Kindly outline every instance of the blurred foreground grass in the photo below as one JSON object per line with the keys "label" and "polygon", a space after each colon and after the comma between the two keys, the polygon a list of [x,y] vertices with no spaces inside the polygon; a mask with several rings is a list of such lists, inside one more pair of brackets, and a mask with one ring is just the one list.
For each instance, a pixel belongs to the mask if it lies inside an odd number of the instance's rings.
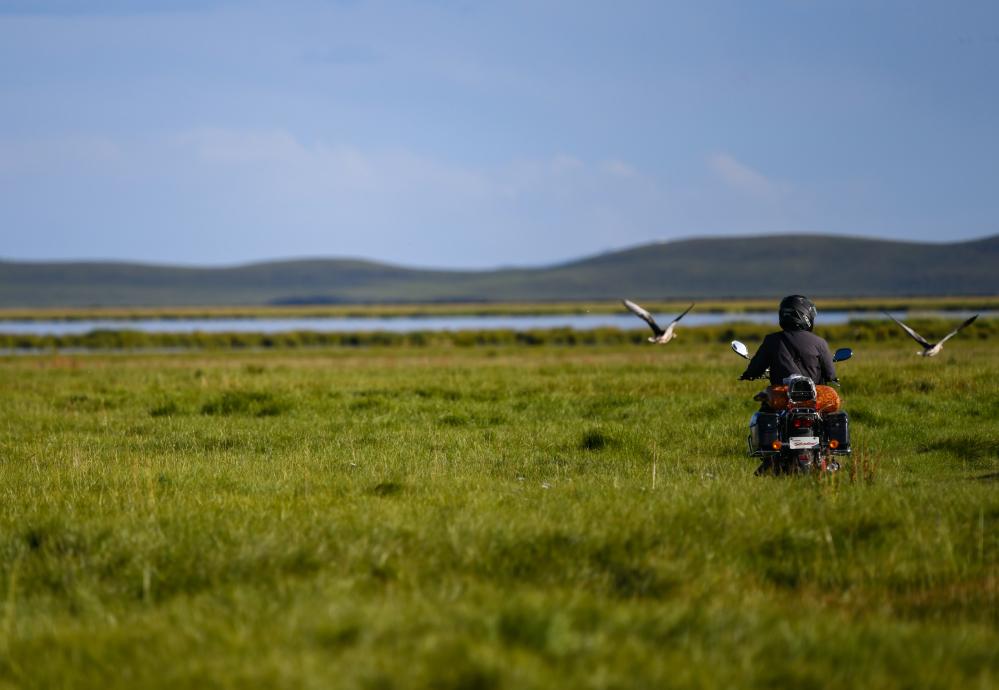
{"label": "blurred foreground grass", "polygon": [[864,345],[840,370],[857,450],[840,475],[819,481],[756,479],[742,451],[755,385],[736,381],[744,363],[720,345],[636,346],[316,349],[272,352],[0,357],[0,687],[409,687],[446,688],[613,687],[995,687],[999,674],[999,357],[994,342],[958,338],[935,360],[924,361],[899,342]]}

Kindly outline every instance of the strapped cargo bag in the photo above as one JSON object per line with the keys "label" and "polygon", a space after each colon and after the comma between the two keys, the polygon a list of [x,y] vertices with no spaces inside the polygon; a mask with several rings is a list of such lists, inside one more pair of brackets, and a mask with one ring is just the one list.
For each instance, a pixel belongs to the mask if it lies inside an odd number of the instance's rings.
{"label": "strapped cargo bag", "polygon": [[[817,397],[816,409],[823,414],[837,412],[841,406],[841,399],[835,389],[826,385],[815,385]],[[765,400],[768,407],[772,410],[780,410],[789,408],[789,402],[787,386],[778,385],[776,386],[768,386],[766,390],[753,399],[758,400]]]}

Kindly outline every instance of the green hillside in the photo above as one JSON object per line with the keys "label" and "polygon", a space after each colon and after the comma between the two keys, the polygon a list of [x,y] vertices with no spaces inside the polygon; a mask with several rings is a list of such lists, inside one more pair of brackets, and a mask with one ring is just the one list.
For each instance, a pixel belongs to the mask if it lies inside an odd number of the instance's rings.
{"label": "green hillside", "polygon": [[420,270],[366,261],[329,259],[271,262],[224,268],[194,268],[121,263],[58,263],[0,262],[0,307],[39,307],[231,305],[465,301],[531,301],[612,299],[626,294],[635,298],[763,297],[796,291],[825,297],[951,295],[999,294],[999,235],[970,242],[934,244],[823,236],[695,239],[641,246],[545,268],[484,271]]}

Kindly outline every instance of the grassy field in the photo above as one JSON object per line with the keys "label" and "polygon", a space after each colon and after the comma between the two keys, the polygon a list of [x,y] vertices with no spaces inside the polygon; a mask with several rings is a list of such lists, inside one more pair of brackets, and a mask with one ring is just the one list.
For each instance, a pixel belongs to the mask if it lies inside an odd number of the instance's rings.
{"label": "grassy field", "polygon": [[857,451],[839,475],[822,479],[756,479],[742,450],[755,384],[736,381],[744,363],[718,344],[555,346],[383,347],[237,352],[7,356],[0,364],[0,687],[589,688],[670,687],[994,688],[999,682],[999,357],[995,341],[957,337],[935,361],[916,358],[912,342],[857,343],[855,359],[839,365]]}

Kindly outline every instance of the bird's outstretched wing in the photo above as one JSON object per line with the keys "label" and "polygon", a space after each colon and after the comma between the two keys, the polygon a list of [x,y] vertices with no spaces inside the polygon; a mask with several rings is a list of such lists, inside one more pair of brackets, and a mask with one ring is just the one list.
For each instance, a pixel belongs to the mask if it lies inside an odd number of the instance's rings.
{"label": "bird's outstretched wing", "polygon": [[942,344],[955,335],[961,330],[972,323],[980,316],[976,314],[965,321],[955,329],[939,341],[941,345]]}
{"label": "bird's outstretched wing", "polygon": [[645,321],[650,327],[657,337],[664,333],[663,329],[658,325],[650,313],[640,306],[629,300],[623,298],[622,302],[627,309]]}
{"label": "bird's outstretched wing", "polygon": [[667,328],[666,332],[671,338],[675,326],[679,320],[680,320],[693,308],[694,304],[692,303],[687,309],[673,319]]}
{"label": "bird's outstretched wing", "polygon": [[675,323],[682,319],[694,306],[693,302],[689,307],[680,314],[674,318],[671,323]]}
{"label": "bird's outstretched wing", "polygon": [[894,317],[889,312],[883,312],[888,316],[913,338],[925,348],[930,349],[933,345],[907,325]]}

